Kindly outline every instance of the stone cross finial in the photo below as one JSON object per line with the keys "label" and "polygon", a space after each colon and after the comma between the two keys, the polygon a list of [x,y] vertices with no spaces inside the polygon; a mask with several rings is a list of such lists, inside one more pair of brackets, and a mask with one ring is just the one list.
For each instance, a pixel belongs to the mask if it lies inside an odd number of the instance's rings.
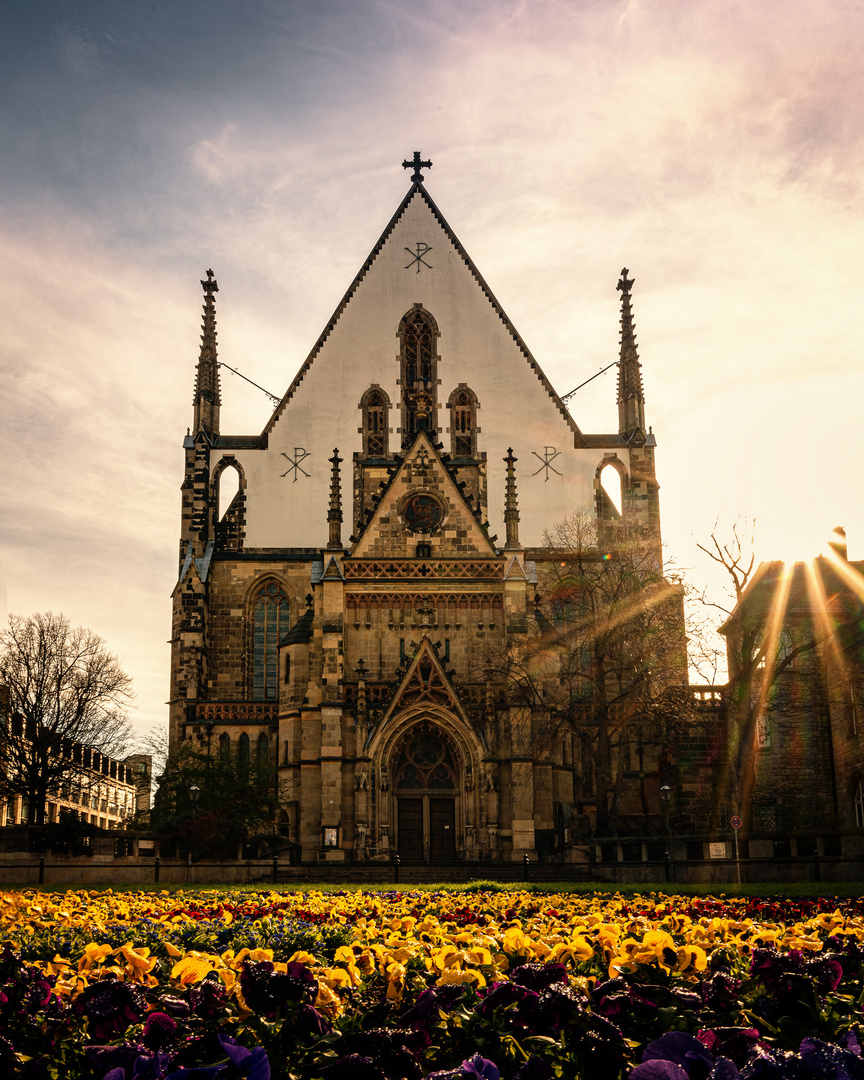
{"label": "stone cross finial", "polygon": [[420,170],[426,168],[431,168],[433,164],[430,159],[425,161],[421,160],[421,153],[415,149],[412,160],[405,160],[402,164],[402,168],[414,168],[411,178],[414,183],[422,183],[423,177]]}
{"label": "stone cross finial", "polygon": [[622,269],[620,278],[617,284],[616,290],[629,293],[636,279],[628,279],[628,270],[626,267]]}

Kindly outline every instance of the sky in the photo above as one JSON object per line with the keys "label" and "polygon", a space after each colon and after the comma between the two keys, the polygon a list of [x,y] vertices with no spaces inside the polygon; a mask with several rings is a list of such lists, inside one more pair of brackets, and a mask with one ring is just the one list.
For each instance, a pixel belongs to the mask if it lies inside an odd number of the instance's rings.
{"label": "sky", "polygon": [[[860,330],[864,168],[864,1],[853,0],[374,0],[159,0],[137,3],[27,0],[0,13],[0,282],[2,286],[0,430],[0,616],[55,610],[102,635],[135,680],[134,723],[141,732],[167,721],[170,597],[177,573],[183,437],[190,422],[204,271],[216,273],[220,358],[275,394],[283,393],[410,184],[401,162],[417,148],[434,163],[425,185],[559,393],[566,393],[618,357],[619,270],[629,267],[647,413],[655,434],[664,537],[672,560],[696,586],[719,596],[722,583],[697,545],[743,516],[755,518],[756,558],[804,559],[820,553],[833,526],[846,526],[850,558],[864,558],[864,505],[856,485],[864,379]],[[258,433],[271,413],[268,398],[223,368],[222,432]],[[614,368],[578,392],[569,405],[583,432],[617,429]]]}

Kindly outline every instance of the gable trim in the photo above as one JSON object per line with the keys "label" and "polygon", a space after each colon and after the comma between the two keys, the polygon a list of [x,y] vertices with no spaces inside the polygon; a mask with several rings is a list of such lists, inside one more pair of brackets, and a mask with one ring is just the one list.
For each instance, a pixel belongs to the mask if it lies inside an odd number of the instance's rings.
{"label": "gable trim", "polygon": [[342,314],[415,195],[419,195],[426,203],[434,217],[462,259],[489,302],[573,433],[574,447],[581,448],[585,445],[582,433],[554,388],[450,226],[422,184],[416,181],[409,190],[344,295],[324,329],[265,426],[260,437],[263,444],[330,335]]}

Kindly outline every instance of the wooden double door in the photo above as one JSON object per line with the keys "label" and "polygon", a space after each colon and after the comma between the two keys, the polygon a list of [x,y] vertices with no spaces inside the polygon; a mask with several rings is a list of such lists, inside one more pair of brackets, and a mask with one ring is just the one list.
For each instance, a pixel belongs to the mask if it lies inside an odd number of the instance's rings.
{"label": "wooden double door", "polygon": [[403,796],[398,797],[398,852],[401,860],[408,862],[425,862],[427,858],[432,863],[449,863],[456,860],[456,818],[454,797],[441,797],[437,795]]}

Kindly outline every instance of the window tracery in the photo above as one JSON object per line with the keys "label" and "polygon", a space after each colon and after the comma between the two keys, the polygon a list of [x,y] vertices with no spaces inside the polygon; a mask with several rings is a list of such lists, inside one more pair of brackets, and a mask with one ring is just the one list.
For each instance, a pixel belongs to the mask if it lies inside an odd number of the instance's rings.
{"label": "window tracery", "polygon": [[257,594],[253,603],[252,654],[252,696],[255,701],[275,701],[278,697],[278,647],[281,636],[287,631],[289,623],[289,605],[287,595],[277,582],[271,581],[263,586]]}
{"label": "window tracery", "polygon": [[374,385],[366,391],[361,401],[362,417],[363,455],[367,457],[386,457],[389,451],[389,410],[390,402],[386,393],[378,385]]}
{"label": "window tracery", "polygon": [[476,417],[477,399],[473,392],[463,383],[451,395],[449,402],[450,412],[451,453],[452,457],[476,457],[477,449],[476,437],[477,433]]}
{"label": "window tracery", "polygon": [[437,358],[435,342],[437,331],[433,317],[418,305],[405,315],[400,325],[399,334],[401,341],[401,379],[403,406],[402,440],[403,448],[410,446],[420,429],[424,428],[433,433],[437,431]]}
{"label": "window tracery", "polygon": [[451,749],[445,736],[436,726],[427,723],[414,727],[404,739],[394,772],[396,790],[455,790],[457,773]]}

